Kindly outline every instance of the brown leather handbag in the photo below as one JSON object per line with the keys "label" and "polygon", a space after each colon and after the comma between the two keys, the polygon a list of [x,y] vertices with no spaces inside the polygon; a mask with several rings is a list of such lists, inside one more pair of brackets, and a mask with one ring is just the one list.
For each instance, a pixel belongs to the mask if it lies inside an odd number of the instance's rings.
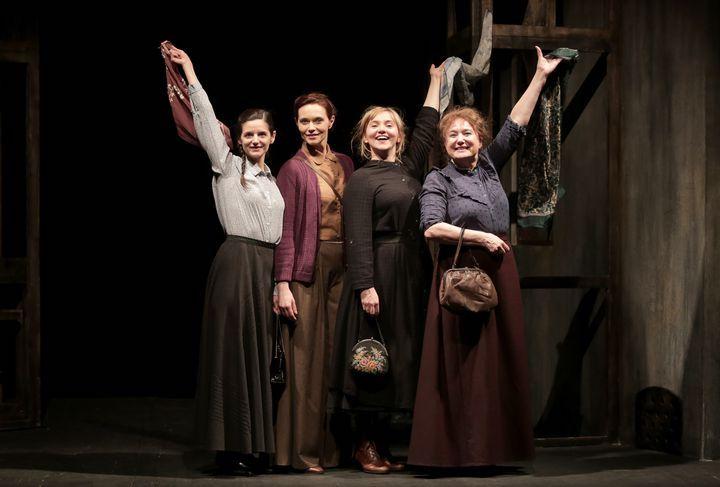
{"label": "brown leather handbag", "polygon": [[498,303],[497,292],[491,279],[487,273],[481,269],[475,260],[475,267],[456,268],[465,230],[464,225],[461,230],[452,266],[443,275],[440,283],[439,296],[440,304],[448,310],[459,313],[466,312],[476,313],[493,309]]}

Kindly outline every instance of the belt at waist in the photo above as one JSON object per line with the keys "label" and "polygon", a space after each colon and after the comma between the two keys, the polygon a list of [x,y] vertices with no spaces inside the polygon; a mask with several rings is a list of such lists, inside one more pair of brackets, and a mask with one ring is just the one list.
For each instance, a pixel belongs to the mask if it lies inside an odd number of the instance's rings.
{"label": "belt at waist", "polygon": [[278,245],[273,243],[272,243],[254,239],[252,238],[234,235],[226,235],[226,240],[233,241],[238,241],[247,243],[253,245],[274,249]]}

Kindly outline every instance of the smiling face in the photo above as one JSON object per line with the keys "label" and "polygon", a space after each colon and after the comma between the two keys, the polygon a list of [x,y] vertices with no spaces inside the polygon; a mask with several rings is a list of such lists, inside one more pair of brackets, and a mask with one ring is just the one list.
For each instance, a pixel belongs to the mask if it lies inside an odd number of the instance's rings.
{"label": "smiling face", "polygon": [[318,149],[324,149],[327,143],[328,132],[333,125],[335,120],[334,116],[328,117],[326,109],[322,105],[313,103],[301,106],[298,110],[298,115],[296,121],[297,127],[303,139],[308,145]]}
{"label": "smiling face", "polygon": [[240,142],[244,152],[248,159],[254,163],[263,162],[270,146],[275,140],[275,132],[271,130],[267,122],[261,119],[256,119],[243,122],[241,128]]}
{"label": "smiling face", "polygon": [[383,110],[369,120],[363,134],[363,144],[369,146],[373,159],[390,160],[394,160],[397,154],[397,148],[403,136],[395,116],[389,110]]}
{"label": "smiling face", "polygon": [[465,166],[469,166],[477,160],[478,153],[482,147],[482,144],[477,133],[472,125],[464,118],[458,117],[448,126],[443,135],[445,149],[450,158],[457,164]]}

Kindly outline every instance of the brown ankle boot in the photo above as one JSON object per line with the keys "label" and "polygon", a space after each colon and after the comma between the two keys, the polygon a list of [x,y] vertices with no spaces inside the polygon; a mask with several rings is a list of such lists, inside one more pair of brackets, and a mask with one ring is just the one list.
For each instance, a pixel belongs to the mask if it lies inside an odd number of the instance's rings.
{"label": "brown ankle boot", "polygon": [[367,440],[363,440],[358,444],[353,458],[360,463],[363,471],[367,473],[378,474],[386,474],[390,472],[389,468],[380,457],[377,452],[374,443]]}

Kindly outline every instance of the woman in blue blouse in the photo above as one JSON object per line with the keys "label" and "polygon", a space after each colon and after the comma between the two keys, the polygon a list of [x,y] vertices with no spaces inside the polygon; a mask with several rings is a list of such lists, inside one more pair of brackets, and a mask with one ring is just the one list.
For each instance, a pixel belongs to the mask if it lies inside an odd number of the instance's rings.
{"label": "woman in blue blouse", "polygon": [[[534,453],[530,408],[530,398],[522,307],[518,275],[512,251],[508,243],[509,209],[508,201],[499,179],[499,172],[517,147],[547,78],[561,60],[544,58],[540,49],[536,47],[538,60],[535,74],[528,88],[515,106],[494,140],[485,148],[488,131],[487,121],[473,108],[461,107],[446,113],[440,121],[439,129],[450,163],[444,168],[428,175],[421,194],[421,222],[427,239],[441,244],[429,300],[408,463],[428,467],[475,467],[497,464],[504,461],[531,459]],[[489,312],[472,314],[457,314],[441,307],[438,297],[439,279],[452,264],[453,255],[462,227],[466,228],[459,266],[472,266],[476,263],[490,275],[497,290],[499,305]]]}

